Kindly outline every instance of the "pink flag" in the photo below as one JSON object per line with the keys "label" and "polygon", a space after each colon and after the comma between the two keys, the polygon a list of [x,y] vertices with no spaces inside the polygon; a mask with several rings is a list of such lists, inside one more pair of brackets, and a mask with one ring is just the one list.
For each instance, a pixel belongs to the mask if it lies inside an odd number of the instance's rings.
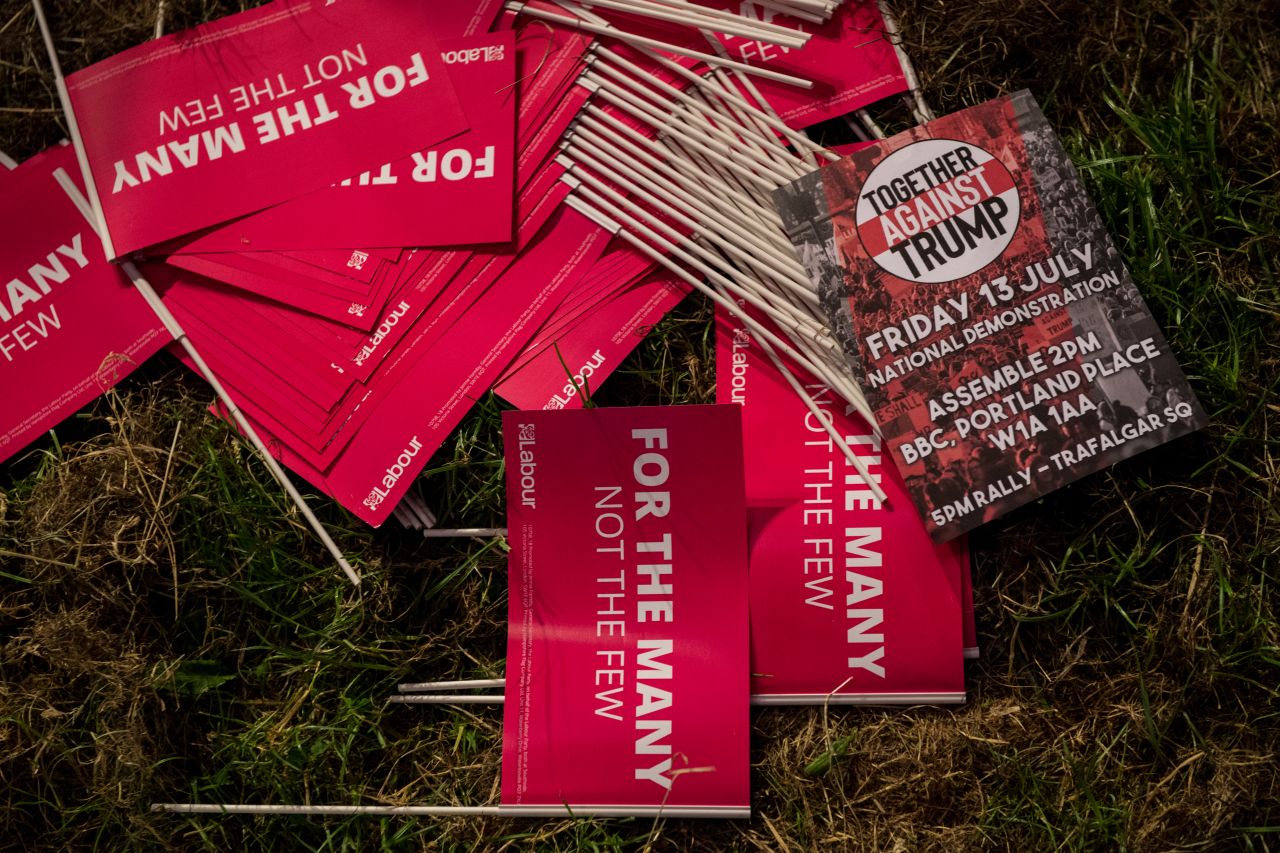
{"label": "pink flag", "polygon": [[624,813],[740,817],[749,815],[748,681],[745,520],[739,411],[723,405],[504,413],[509,535],[509,622],[502,785],[502,806],[516,812],[571,808],[618,808]]}
{"label": "pink flag", "polygon": [[515,146],[515,43],[510,32],[439,42],[442,57],[471,128],[450,140],[389,163],[371,164],[335,185],[211,229],[194,238],[178,240],[172,250],[184,253],[250,251],[358,246],[425,246],[501,242],[512,238]]}
{"label": "pink flag", "polygon": [[[601,252],[608,238],[605,231],[575,212],[562,208],[543,233],[479,294],[457,299],[438,317],[424,316],[411,335],[401,342],[369,381],[342,405],[345,419],[319,455],[292,441],[281,431],[285,423],[263,423],[271,414],[246,398],[238,401],[263,438],[278,450],[281,462],[313,483],[363,520],[375,526],[383,523],[435,451],[475,401],[486,391],[562,297]],[[265,396],[259,402],[273,404],[273,397]]]}
{"label": "pink flag", "polygon": [[435,14],[415,2],[285,0],[143,44],[68,76],[67,84],[92,180],[89,189],[102,207],[109,233],[103,240],[113,258],[273,205],[422,149],[461,132],[467,125],[431,34]]}
{"label": "pink flag", "polygon": [[610,294],[608,301],[591,305],[589,311],[547,337],[532,342],[494,391],[520,409],[556,409],[581,407],[583,393],[596,391],[638,344],[652,327],[688,293],[688,286],[668,276],[656,273],[623,291]]}
{"label": "pink flag", "polygon": [[173,266],[264,297],[270,300],[367,332],[373,328],[390,294],[390,281],[398,271],[397,265],[378,262],[368,283],[307,265],[282,254],[268,252],[221,253],[171,255],[165,260]]}
{"label": "pink flag", "polygon": [[5,225],[0,234],[0,280],[8,282],[0,292],[0,450],[0,461],[6,460],[71,413],[108,390],[171,339],[163,325],[123,273],[108,262],[92,229],[54,178],[56,168],[76,174],[74,151],[64,146],[37,156],[11,173],[0,172]]}
{"label": "pink flag", "polygon": [[811,91],[768,80],[752,81],[784,121],[795,127],[806,126],[854,111],[882,99],[908,91],[908,83],[896,51],[885,30],[885,24],[875,0],[849,0],[841,5],[826,24],[816,25],[739,0],[719,0],[713,5],[749,14],[756,18],[812,34],[805,46],[795,50],[743,37],[723,34],[719,36],[732,59],[766,67],[813,81]]}
{"label": "pink flag", "polygon": [[[753,699],[757,704],[955,702],[964,701],[961,583],[962,552],[953,545],[934,546],[893,464],[884,459],[872,428],[825,387],[793,368],[823,416],[815,416],[785,381],[739,320],[719,311],[717,327],[717,400],[742,405],[750,540]],[[881,505],[824,429],[823,421],[831,422],[865,463],[890,500]]]}

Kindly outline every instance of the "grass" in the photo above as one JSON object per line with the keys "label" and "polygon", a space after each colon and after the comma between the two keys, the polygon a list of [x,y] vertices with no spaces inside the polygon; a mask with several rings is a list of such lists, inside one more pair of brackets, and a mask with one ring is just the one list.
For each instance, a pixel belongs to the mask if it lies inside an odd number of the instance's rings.
{"label": "grass", "polygon": [[[152,800],[452,804],[496,802],[502,720],[495,711],[383,706],[382,700],[403,678],[492,676],[502,671],[505,626],[504,552],[491,542],[425,542],[392,526],[372,532],[323,500],[312,503],[366,578],[361,592],[348,588],[252,455],[204,411],[211,393],[163,356],[0,471],[0,846],[64,849],[766,849],[1001,849],[1274,850],[1280,847],[1280,506],[1277,473],[1280,364],[1280,180],[1280,39],[1274,5],[1226,2],[1097,4],[1017,0],[940,4],[902,0],[893,4],[931,104],[943,112],[1029,86],[1060,133],[1212,421],[1208,429],[1086,479],[979,530],[972,539],[982,659],[969,669],[970,702],[955,709],[758,710],[753,717],[753,820],[741,822],[179,818],[148,813]],[[706,402],[715,395],[709,308],[687,300],[592,397],[598,405]],[[414,488],[452,526],[501,524],[500,403],[487,398],[448,440]],[[0,149],[25,157],[59,138],[56,109],[29,9],[18,1],[0,3]],[[154,2],[50,6],[66,67],[79,67],[150,36]],[[230,3],[168,2],[171,28],[234,10]]]}

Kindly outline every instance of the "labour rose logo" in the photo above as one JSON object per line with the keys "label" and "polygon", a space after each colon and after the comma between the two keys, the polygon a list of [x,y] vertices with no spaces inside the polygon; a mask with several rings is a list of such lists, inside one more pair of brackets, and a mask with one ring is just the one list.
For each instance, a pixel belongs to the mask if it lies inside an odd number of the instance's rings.
{"label": "labour rose logo", "polygon": [[966,142],[946,139],[931,139],[912,143],[892,153],[875,167],[862,187],[856,210],[856,228],[864,250],[883,270],[899,278],[919,283],[943,283],[971,275],[996,259],[1008,247],[1020,218],[1020,199],[1013,177],[1003,163],[988,151]]}

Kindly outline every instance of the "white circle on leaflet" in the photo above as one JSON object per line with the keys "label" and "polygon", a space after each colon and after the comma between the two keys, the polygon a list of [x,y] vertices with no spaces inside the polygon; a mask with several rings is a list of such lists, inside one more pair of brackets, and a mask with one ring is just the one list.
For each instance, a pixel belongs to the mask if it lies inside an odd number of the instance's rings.
{"label": "white circle on leaflet", "polygon": [[1020,198],[1011,174],[1000,160],[980,146],[952,139],[927,139],[904,146],[880,161],[863,184],[856,209],[857,230],[864,249],[877,265],[895,277],[919,283],[941,283],[957,280],[977,272],[1000,256],[1010,243],[1020,218]]}

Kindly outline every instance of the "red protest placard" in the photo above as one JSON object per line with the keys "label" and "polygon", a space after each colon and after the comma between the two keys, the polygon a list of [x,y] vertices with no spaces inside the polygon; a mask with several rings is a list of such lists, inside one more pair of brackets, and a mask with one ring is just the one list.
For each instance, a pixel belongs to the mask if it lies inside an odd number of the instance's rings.
{"label": "red protest placard", "polygon": [[610,294],[606,301],[593,305],[570,323],[532,341],[495,389],[497,394],[521,409],[556,409],[581,407],[584,390],[594,393],[630,353],[652,327],[688,293],[688,285],[663,274],[655,274],[622,291]]}
{"label": "red protest placard", "polygon": [[109,389],[170,340],[166,329],[125,275],[107,261],[94,232],[54,178],[56,168],[76,174],[75,153],[68,147],[50,150],[12,173],[0,173],[5,226],[0,232],[0,280],[7,282],[0,292],[0,459],[7,459],[71,413]]}
{"label": "red protest placard", "polygon": [[[822,414],[814,415],[777,370],[739,319],[720,309],[717,316],[717,401],[742,406],[750,543],[750,586],[752,633],[752,698],[756,704],[961,702],[964,698],[961,551],[953,542],[935,547],[892,464],[884,459],[877,437],[864,419],[852,412],[826,387],[791,367]],[[824,421],[834,425],[888,496],[887,504],[878,500],[825,430]]]}
{"label": "red protest placard", "polygon": [[[608,234],[572,210],[562,209],[543,232],[479,293],[465,298],[457,293],[439,316],[428,316],[387,358],[367,384],[342,403],[347,416],[319,455],[288,439],[279,423],[265,422],[271,414],[248,398],[237,400],[262,437],[278,451],[281,462],[317,486],[370,525],[384,523],[436,449],[475,401],[488,389],[561,298],[604,248]],[[258,402],[268,406],[274,401],[269,396]]]}
{"label": "red protest placard", "polygon": [[803,48],[793,49],[735,35],[722,34],[718,36],[733,59],[798,76],[815,84],[811,90],[763,79],[752,82],[785,122],[798,128],[831,119],[908,90],[907,80],[895,49],[886,32],[885,23],[875,0],[850,0],[841,5],[826,24],[816,25],[748,3],[735,0],[721,0],[713,4],[812,35]]}
{"label": "red protest placard", "polygon": [[68,76],[67,84],[92,179],[90,189],[102,208],[110,234],[104,240],[113,258],[276,204],[433,145],[464,130],[467,125],[432,37],[433,12],[414,2],[291,0],[269,5],[144,44]]}
{"label": "red protest placard", "polygon": [[397,265],[381,262],[368,284],[295,261],[282,254],[266,252],[220,253],[171,255],[166,260],[171,265],[264,297],[271,300],[366,332],[372,329],[390,294],[391,279],[399,270]]}
{"label": "red protest placard", "polygon": [[739,411],[730,406],[676,406],[504,413],[509,535],[509,622],[502,785],[504,810],[618,807],[632,813],[737,817],[749,814],[748,676],[745,524]]}
{"label": "red protest placard", "polygon": [[439,145],[383,165],[365,164],[365,169],[329,187],[214,228],[167,248],[183,253],[318,249],[346,246],[426,246],[502,242],[512,238],[515,144],[515,46],[513,33],[499,33],[439,42],[442,57],[471,128]]}

